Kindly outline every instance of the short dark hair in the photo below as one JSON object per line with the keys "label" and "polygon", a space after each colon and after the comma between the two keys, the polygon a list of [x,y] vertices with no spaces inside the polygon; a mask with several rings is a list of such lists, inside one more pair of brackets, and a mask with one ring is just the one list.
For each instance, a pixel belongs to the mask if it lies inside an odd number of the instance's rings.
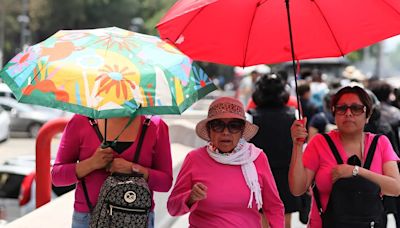
{"label": "short dark hair", "polygon": [[300,97],[304,96],[306,93],[311,91],[309,83],[299,83],[297,90],[298,93]]}
{"label": "short dark hair", "polygon": [[283,70],[278,71],[277,73],[281,78],[284,83],[287,83],[288,78],[288,74],[287,71]]}
{"label": "short dark hair", "polygon": [[[362,88],[358,86],[346,86],[337,91],[337,92],[332,98],[331,105],[331,109],[332,111],[334,106],[335,107],[342,96],[346,94],[353,94],[357,95],[362,103],[362,104],[366,106],[366,117],[369,118],[372,112],[372,107],[373,103],[370,97],[366,91]],[[335,115],[334,111],[332,115]]]}
{"label": "short dark hair", "polygon": [[390,94],[393,92],[393,89],[391,85],[386,82],[382,81],[374,81],[370,83],[369,89],[375,94],[379,101],[387,102],[389,99]]}

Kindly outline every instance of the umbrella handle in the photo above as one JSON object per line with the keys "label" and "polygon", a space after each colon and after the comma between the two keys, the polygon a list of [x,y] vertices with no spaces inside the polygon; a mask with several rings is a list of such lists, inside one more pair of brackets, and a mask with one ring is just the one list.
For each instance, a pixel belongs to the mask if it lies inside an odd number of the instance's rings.
{"label": "umbrella handle", "polygon": [[[303,142],[303,144],[306,140],[306,138],[296,138],[296,141],[299,142]],[[305,120],[304,118],[297,120],[303,124],[304,127],[304,121],[305,123],[304,119]]]}

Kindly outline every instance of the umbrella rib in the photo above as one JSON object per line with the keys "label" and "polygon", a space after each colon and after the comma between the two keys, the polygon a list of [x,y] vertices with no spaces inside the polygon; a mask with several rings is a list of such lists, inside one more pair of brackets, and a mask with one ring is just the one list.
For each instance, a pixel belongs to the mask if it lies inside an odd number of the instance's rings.
{"label": "umbrella rib", "polygon": [[[110,44],[112,40],[111,38],[107,43],[107,46],[105,52],[105,57],[106,59],[107,55],[109,49],[111,45]],[[109,33],[110,37],[113,37],[112,33]]]}
{"label": "umbrella rib", "polygon": [[[43,68],[44,70],[44,65],[45,65],[44,63],[41,68],[40,66],[40,68],[30,81],[28,81],[28,85],[31,85],[42,71]],[[23,96],[22,97],[23,90],[21,90],[21,97],[19,98],[18,99],[19,102]],[[39,57],[38,59],[40,59]],[[47,62],[46,64],[47,65]]]}
{"label": "umbrella rib", "polygon": [[40,73],[41,73],[42,69],[44,69],[45,65],[49,64],[48,63],[47,61],[46,63],[41,66],[43,67],[40,67],[40,70],[39,68],[37,72],[29,83],[30,84],[37,78]]}
{"label": "umbrella rib", "polygon": [[316,1],[311,1],[313,2],[320,13],[326,24],[331,34],[331,35],[333,38],[341,54],[341,56],[344,56],[345,55],[342,50],[340,45],[334,34],[332,29],[327,20],[323,12],[319,6]]}
{"label": "umbrella rib", "polygon": [[253,17],[252,17],[248,33],[246,41],[246,43],[244,51],[244,56],[242,66],[243,67],[245,66],[247,57],[247,51],[249,43],[250,36],[252,29],[255,16],[255,15],[257,11],[257,10],[261,4],[259,1],[256,5],[255,9],[253,13]]}
{"label": "umbrella rib", "polygon": [[172,41],[175,45],[176,43],[176,42],[186,29],[192,22],[196,16],[206,7],[202,7],[201,9],[197,11],[197,12],[184,27],[175,39],[173,42],[169,37],[165,38],[166,39]]}
{"label": "umbrella rib", "polygon": [[383,2],[387,4],[388,6],[389,7],[395,11],[396,13],[400,15],[400,11],[399,11],[394,7],[393,6],[393,5],[389,3],[385,0]]}

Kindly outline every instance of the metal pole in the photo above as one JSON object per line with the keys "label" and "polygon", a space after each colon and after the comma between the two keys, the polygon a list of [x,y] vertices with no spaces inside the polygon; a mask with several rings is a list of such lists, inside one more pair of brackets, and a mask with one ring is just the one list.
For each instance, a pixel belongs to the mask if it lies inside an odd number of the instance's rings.
{"label": "metal pole", "polygon": [[28,27],[30,20],[28,13],[29,13],[29,0],[22,0],[22,9],[21,13],[17,18],[21,25],[20,34],[20,45],[21,51],[23,50],[28,43],[29,42],[30,32],[28,28]]}
{"label": "metal pole", "polygon": [[382,66],[383,62],[382,60],[383,56],[382,55],[382,42],[380,42],[376,44],[377,52],[376,58],[375,73],[375,77],[380,78],[382,77]]}

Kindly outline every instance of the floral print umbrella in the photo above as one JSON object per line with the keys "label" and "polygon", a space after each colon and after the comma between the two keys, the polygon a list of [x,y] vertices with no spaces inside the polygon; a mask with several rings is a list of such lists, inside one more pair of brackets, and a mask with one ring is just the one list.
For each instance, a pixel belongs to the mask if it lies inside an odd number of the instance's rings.
{"label": "floral print umbrella", "polygon": [[132,116],[138,114],[180,114],[192,104],[216,88],[203,70],[194,64],[191,59],[169,44],[156,37],[133,32],[115,27],[108,28],[81,30],[61,30],[42,42],[32,46],[17,55],[7,63],[0,73],[0,77],[11,89],[16,97],[20,102],[40,105],[64,110],[94,118],[105,118],[127,116]]}

